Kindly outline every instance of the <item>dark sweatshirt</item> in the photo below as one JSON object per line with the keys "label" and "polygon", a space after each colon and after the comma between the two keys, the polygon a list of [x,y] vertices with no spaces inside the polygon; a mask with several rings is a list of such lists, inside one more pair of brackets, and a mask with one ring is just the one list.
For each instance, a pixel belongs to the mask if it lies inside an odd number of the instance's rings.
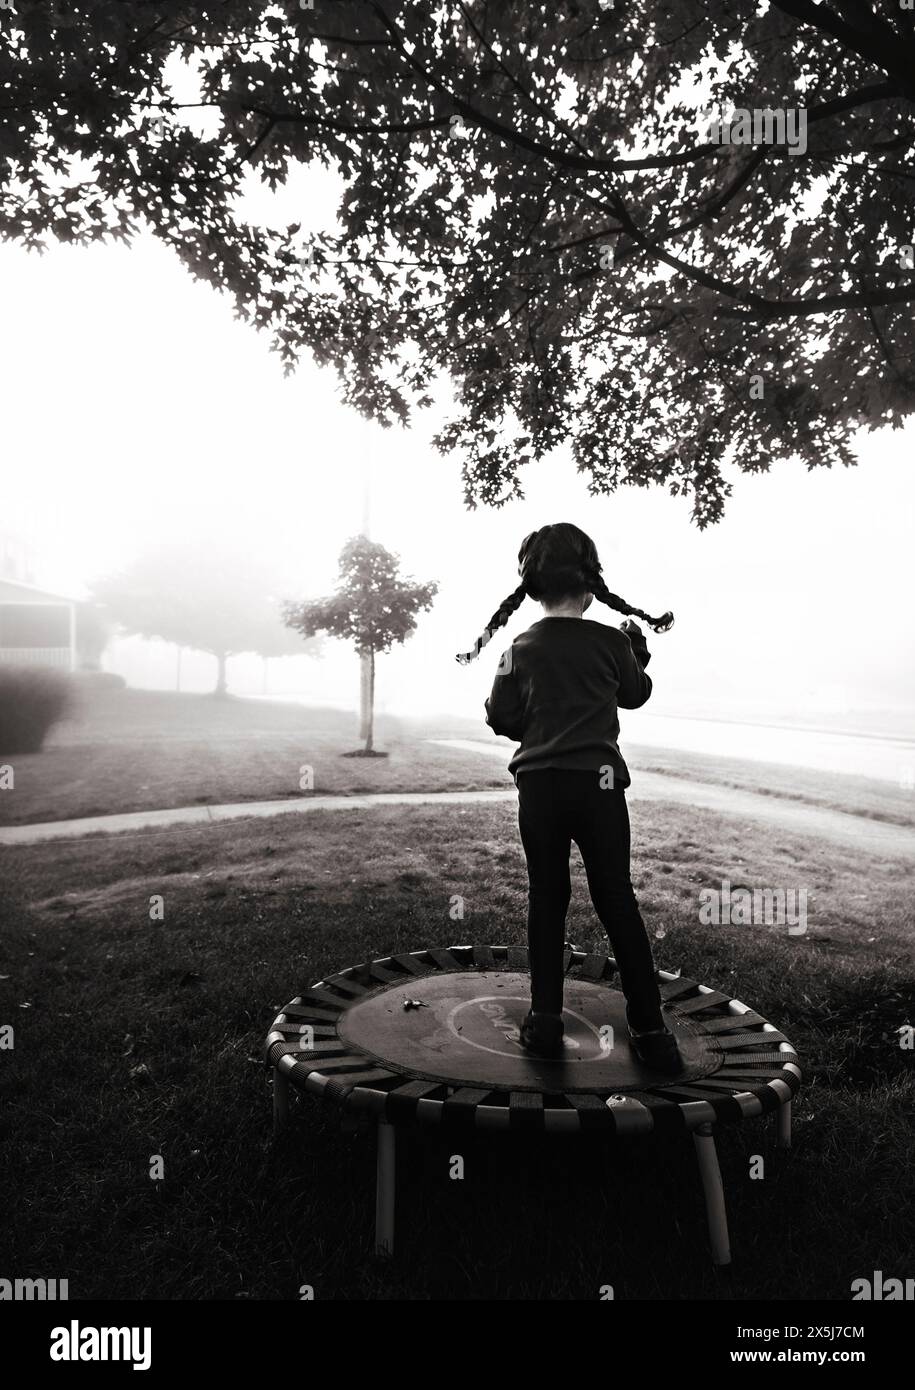
{"label": "dark sweatshirt", "polygon": [[496,734],[508,737],[521,745],[507,766],[517,784],[519,774],[532,769],[561,768],[597,771],[608,766],[613,769],[613,786],[628,787],[631,779],[617,742],[619,735],[618,708],[636,709],[647,702],[653,685],[644,668],[650,658],[642,634],[628,635],[617,628],[589,620],[570,617],[545,617],[514,639],[510,648],[503,654],[489,699],[485,703],[486,721]]}

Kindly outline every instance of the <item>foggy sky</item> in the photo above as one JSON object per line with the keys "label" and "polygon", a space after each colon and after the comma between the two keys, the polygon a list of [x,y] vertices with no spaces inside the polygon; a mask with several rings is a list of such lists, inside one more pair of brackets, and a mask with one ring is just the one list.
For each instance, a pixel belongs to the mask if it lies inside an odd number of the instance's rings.
{"label": "foggy sky", "polygon": [[[498,603],[517,584],[516,551],[525,533],[549,521],[573,520],[598,543],[609,587],[648,612],[675,611],[676,629],[652,640],[655,713],[727,718],[773,718],[902,731],[915,695],[915,655],[908,612],[915,489],[910,463],[915,428],[860,437],[860,468],[834,473],[778,463],[769,476],[738,477],[723,523],[700,533],[689,520],[688,502],[652,488],[595,500],[563,452],[525,473],[526,499],[497,511],[464,509],[458,459],[438,456],[428,442],[447,413],[446,397],[407,431],[374,427],[340,404],[335,376],[306,362],[286,379],[267,339],[235,319],[229,298],[190,278],[169,253],[150,239],[130,248],[53,248],[43,258],[0,245],[6,329],[0,344],[6,458],[2,525],[25,530],[37,540],[38,581],[75,594],[158,538],[177,533],[197,547],[219,532],[237,538],[238,550],[282,564],[294,596],[315,596],[333,588],[341,543],[361,529],[365,458],[373,459],[372,536],[400,554],[405,573],[440,583],[440,595],[412,641],[379,664],[378,706],[411,713],[449,711],[477,716],[501,648],[497,639],[471,668],[457,667],[453,653],[468,648]],[[356,704],[355,658],[344,644],[329,643],[325,661],[277,666],[275,688],[295,687],[322,701]],[[140,683],[170,686],[175,662],[169,650],[135,642],[112,649],[105,663]],[[212,683],[212,658],[186,662],[188,681],[202,690]],[[233,688],[259,690],[259,663],[239,661]],[[542,615],[527,601],[506,630],[506,640]],[[619,621],[595,603],[588,617]]]}

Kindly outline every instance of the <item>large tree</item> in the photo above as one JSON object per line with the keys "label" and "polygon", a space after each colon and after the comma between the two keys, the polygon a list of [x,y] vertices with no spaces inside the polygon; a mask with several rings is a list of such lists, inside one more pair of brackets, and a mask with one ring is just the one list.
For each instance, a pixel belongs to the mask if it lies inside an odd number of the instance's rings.
{"label": "large tree", "polygon": [[373,746],[375,663],[378,654],[390,651],[394,643],[403,643],[415,630],[417,613],[430,609],[438,588],[436,582],[416,583],[399,575],[399,557],[380,544],[360,535],[348,541],[341,552],[339,563],[340,584],[332,596],[315,600],[289,601],[284,605],[284,618],[289,627],[309,638],[319,633],[352,641],[359,656],[365,659],[368,671],[361,735],[366,741],[361,756],[379,756]]}
{"label": "large tree", "polygon": [[282,580],[240,550],[218,548],[211,542],[196,549],[183,541],[160,545],[141,554],[121,571],[97,582],[93,596],[106,614],[126,632],[159,639],[212,654],[217,664],[216,696],[227,694],[226,666],[229,656],[250,652],[267,657],[296,654],[318,655],[321,640],[297,640],[284,624],[278,590]]}
{"label": "large tree", "polygon": [[[144,226],[174,249],[193,273],[231,291],[243,316],[270,330],[289,365],[304,351],[340,368],[349,402],[383,420],[407,420],[443,372],[454,380],[458,406],[437,443],[462,458],[468,502],[499,503],[518,493],[523,462],[567,443],[596,491],[660,481],[691,498],[698,523],[719,517],[727,492],[722,461],[756,472],[794,453],[810,466],[853,463],[852,436],[860,426],[898,425],[914,409],[915,179],[910,162],[915,133],[915,14],[906,0],[511,0],[312,0],[258,1],[67,0],[63,15],[41,0],[15,0],[15,13],[2,12],[1,234],[33,246],[48,238],[131,237]],[[273,188],[306,162],[337,169],[342,187],[333,233],[305,237],[298,226],[254,226],[239,195],[254,175]],[[803,114],[805,138],[789,144],[767,131],[753,145],[726,119],[732,109]],[[710,102],[724,123],[696,121]]]}

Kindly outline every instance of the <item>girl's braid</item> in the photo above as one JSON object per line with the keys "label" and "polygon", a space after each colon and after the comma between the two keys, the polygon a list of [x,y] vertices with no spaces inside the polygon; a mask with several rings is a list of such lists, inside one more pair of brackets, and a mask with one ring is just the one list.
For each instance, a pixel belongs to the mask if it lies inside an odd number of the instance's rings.
{"label": "girl's braid", "polygon": [[491,639],[495,632],[506,625],[509,619],[521,605],[527,594],[526,583],[522,582],[500,605],[469,652],[457,654],[456,659],[460,664],[468,664],[476,658]]}
{"label": "girl's braid", "polygon": [[669,611],[659,617],[652,617],[643,611],[628,604],[621,598],[609,590],[599,570],[588,573],[587,578],[588,589],[598,601],[626,615],[640,618],[656,632],[661,633],[668,631],[674,624],[673,614]]}

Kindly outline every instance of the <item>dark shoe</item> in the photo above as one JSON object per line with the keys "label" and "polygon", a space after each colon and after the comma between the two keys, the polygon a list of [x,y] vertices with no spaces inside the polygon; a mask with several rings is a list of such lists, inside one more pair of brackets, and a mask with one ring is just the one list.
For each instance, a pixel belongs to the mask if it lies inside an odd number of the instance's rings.
{"label": "dark shoe", "polygon": [[564,1027],[561,1016],[556,1014],[536,1013],[530,1010],[521,1025],[519,1039],[522,1047],[531,1052],[544,1057],[556,1057],[562,1054]]}
{"label": "dark shoe", "polygon": [[627,1021],[629,1028],[631,1046],[639,1060],[646,1066],[669,1075],[675,1075],[683,1071],[684,1064],[674,1035],[664,1024],[659,1028],[648,1030],[635,1030],[629,1022],[629,1011],[627,1005]]}

